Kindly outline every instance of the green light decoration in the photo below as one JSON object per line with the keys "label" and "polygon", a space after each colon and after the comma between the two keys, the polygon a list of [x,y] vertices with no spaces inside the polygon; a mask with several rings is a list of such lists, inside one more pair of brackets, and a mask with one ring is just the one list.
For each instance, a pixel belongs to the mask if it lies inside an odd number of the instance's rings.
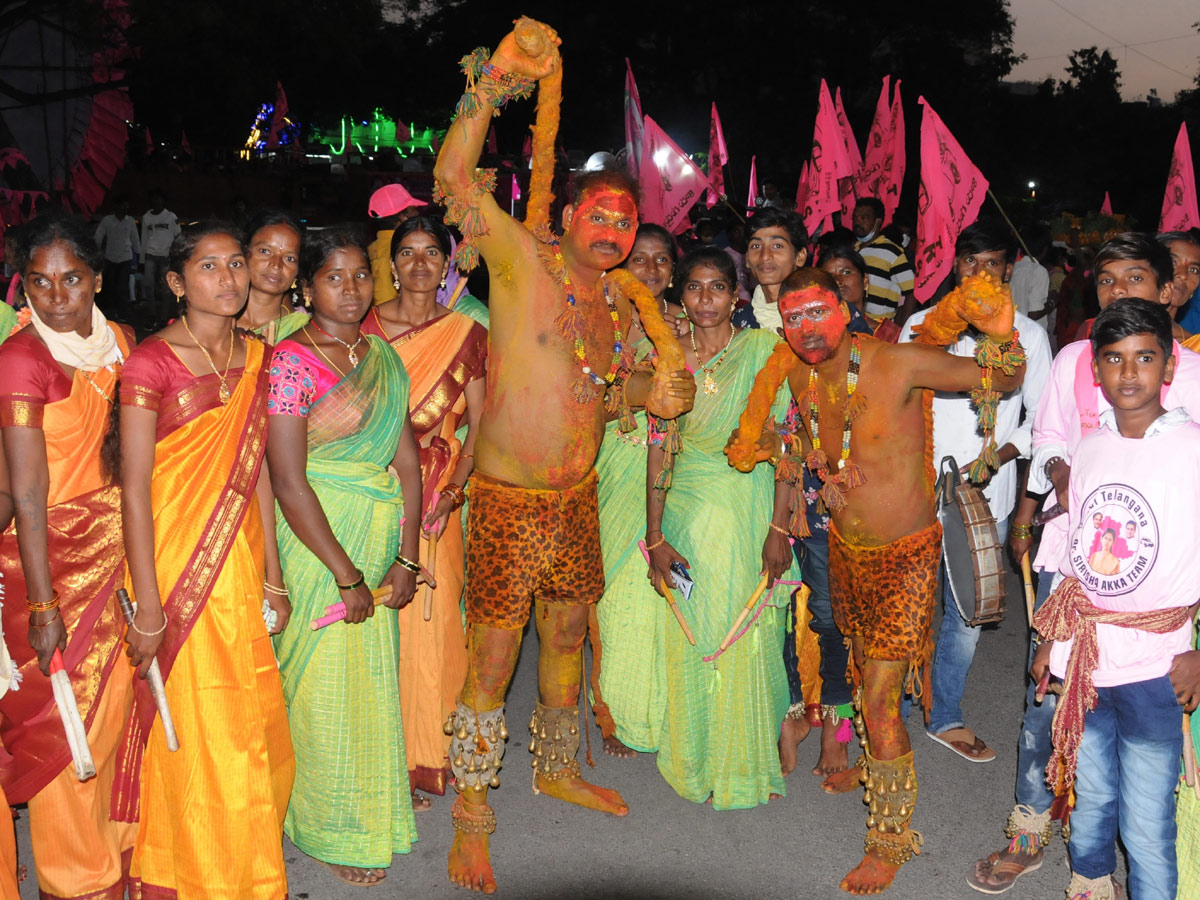
{"label": "green light decoration", "polygon": [[394,149],[403,157],[419,150],[434,152],[434,142],[446,132],[428,127],[420,129],[414,124],[410,127],[401,121],[388,116],[377,107],[369,120],[360,120],[350,116],[342,116],[335,127],[329,128],[314,124],[311,129],[308,140],[310,144],[326,146],[331,156],[338,157],[345,155],[351,146],[361,154],[373,153],[383,149]]}

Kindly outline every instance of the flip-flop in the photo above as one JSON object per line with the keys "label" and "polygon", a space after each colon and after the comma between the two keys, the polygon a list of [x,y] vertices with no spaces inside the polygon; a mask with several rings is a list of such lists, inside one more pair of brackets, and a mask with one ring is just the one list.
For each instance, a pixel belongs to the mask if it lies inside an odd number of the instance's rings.
{"label": "flip-flop", "polygon": [[1041,867],[1045,853],[1039,854],[1038,858],[1023,866],[1018,862],[1011,860],[1000,860],[1000,852],[990,854],[986,861],[978,861],[987,863],[989,873],[994,874],[1010,875],[1013,877],[1007,883],[999,885],[992,885],[978,879],[978,874],[976,870],[972,870],[966,877],[966,884],[976,891],[987,894],[996,895],[1006,892],[1015,884],[1018,878]]}
{"label": "flip-flop", "polygon": [[[951,750],[970,763],[986,763],[995,760],[996,753],[968,729],[963,727],[943,731],[940,735],[930,732],[926,732],[927,736],[932,740]],[[972,739],[970,743],[966,738],[969,736]],[[961,737],[951,737],[955,735],[961,735]]]}

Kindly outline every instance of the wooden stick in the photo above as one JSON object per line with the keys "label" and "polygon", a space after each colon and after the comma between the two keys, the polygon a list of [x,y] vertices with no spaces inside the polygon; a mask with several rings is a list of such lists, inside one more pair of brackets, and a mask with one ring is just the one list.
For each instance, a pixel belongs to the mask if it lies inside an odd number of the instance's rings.
{"label": "wooden stick", "polygon": [[1195,791],[1197,798],[1200,798],[1200,781],[1197,777],[1197,764],[1191,729],[1190,714],[1184,714],[1182,718],[1183,736],[1184,774],[1186,785]]}
{"label": "wooden stick", "polygon": [[[695,646],[696,641],[693,634],[677,604],[674,594],[666,579],[660,579],[660,586],[662,593],[668,604],[670,609],[684,633],[690,645]],[[649,552],[643,540],[639,540],[638,545],[645,559],[649,564]]]}
{"label": "wooden stick", "polygon": [[66,735],[78,781],[86,781],[96,775],[96,770],[87,740],[86,731],[79,712],[75,696],[60,651],[55,649],[50,665],[50,676],[53,692]]}
{"label": "wooden stick", "polygon": [[467,277],[460,273],[459,280],[455,288],[445,305],[446,309],[453,310],[456,304],[460,298],[467,284]]}
{"label": "wooden stick", "polygon": [[[315,631],[346,618],[346,608],[344,602],[338,602],[326,608],[326,616],[310,621],[310,628]],[[375,589],[372,593],[375,607],[390,598],[392,592],[390,586]]]}
{"label": "wooden stick", "polygon": [[[164,731],[167,747],[170,752],[176,752],[180,746],[165,692],[165,688],[157,658],[151,662],[147,672],[147,679]],[[116,595],[124,617],[129,627],[132,628],[135,609],[127,592],[123,588],[117,590]]]}
{"label": "wooden stick", "polygon": [[719,646],[719,651],[724,652],[733,642],[737,633],[748,617],[761,596],[766,591],[769,579],[769,573],[764,573],[759,583],[731,628]]}
{"label": "wooden stick", "polygon": [[[428,540],[427,568],[431,574],[435,572],[438,541],[439,534],[435,531],[430,534]],[[425,621],[431,621],[435,586],[427,583],[425,593],[423,615]]]}
{"label": "wooden stick", "polygon": [[987,194],[1003,217],[1027,255],[1033,258],[1033,255],[1029,249],[1019,231],[1012,222],[989,186],[987,190]]}
{"label": "wooden stick", "polygon": [[1028,620],[1030,628],[1033,628],[1033,624],[1035,601],[1035,594],[1033,586],[1029,551],[1026,551],[1021,560],[1021,565],[1024,582],[1026,604]]}

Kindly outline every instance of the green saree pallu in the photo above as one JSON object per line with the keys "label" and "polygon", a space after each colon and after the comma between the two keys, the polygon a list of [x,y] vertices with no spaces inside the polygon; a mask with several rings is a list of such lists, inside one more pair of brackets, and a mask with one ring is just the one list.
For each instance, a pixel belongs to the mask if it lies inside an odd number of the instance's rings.
{"label": "green saree pallu", "polygon": [[[381,605],[362,625],[337,624],[313,632],[308,624],[340,599],[333,575],[301,542],[277,509],[279,553],[293,608],[288,627],[275,640],[296,757],[297,775],[285,823],[285,834],[305,853],[328,863],[369,868],[389,866],[394,853],[407,853],[416,837],[407,772],[398,690],[398,627],[395,612]],[[370,349],[359,365],[312,404],[308,417],[307,479],[320,501],[335,536],[372,588],[379,584],[396,555],[404,506],[400,483],[388,469],[397,448],[408,403],[409,379],[399,358],[385,341],[370,335]]]}
{"label": "green saree pallu", "polygon": [[[737,424],[756,375],[779,340],[766,330],[739,332],[723,355],[706,366],[716,391],[699,388],[693,409],[678,420],[682,447],[675,458],[671,484],[666,496],[662,529],[666,538],[689,563],[694,586],[689,599],[676,590],[679,605],[697,641],[692,647],[672,618],[666,631],[667,704],[657,758],[661,774],[682,797],[701,803],[711,795],[715,809],[744,808],[767,802],[771,794],[785,794],[776,741],[790,699],[782,654],[788,599],[793,587],[781,584],[758,600],[738,639],[722,654],[718,648],[760,581],[763,545],[768,535],[774,500],[774,470],[765,464],[744,475],[730,466],[722,450]],[[771,413],[782,422],[791,396],[783,385]],[[794,560],[782,580],[799,580]],[[698,383],[709,380],[696,372]]]}

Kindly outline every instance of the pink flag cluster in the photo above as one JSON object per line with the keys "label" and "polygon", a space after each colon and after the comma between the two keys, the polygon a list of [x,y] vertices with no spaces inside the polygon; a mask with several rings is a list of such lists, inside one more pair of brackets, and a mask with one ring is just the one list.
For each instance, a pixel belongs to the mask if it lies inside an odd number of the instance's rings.
{"label": "pink flag cluster", "polygon": [[1180,231],[1200,226],[1200,211],[1198,211],[1196,182],[1187,128],[1185,122],[1180,128],[1174,148],[1160,217],[1159,232]]}

